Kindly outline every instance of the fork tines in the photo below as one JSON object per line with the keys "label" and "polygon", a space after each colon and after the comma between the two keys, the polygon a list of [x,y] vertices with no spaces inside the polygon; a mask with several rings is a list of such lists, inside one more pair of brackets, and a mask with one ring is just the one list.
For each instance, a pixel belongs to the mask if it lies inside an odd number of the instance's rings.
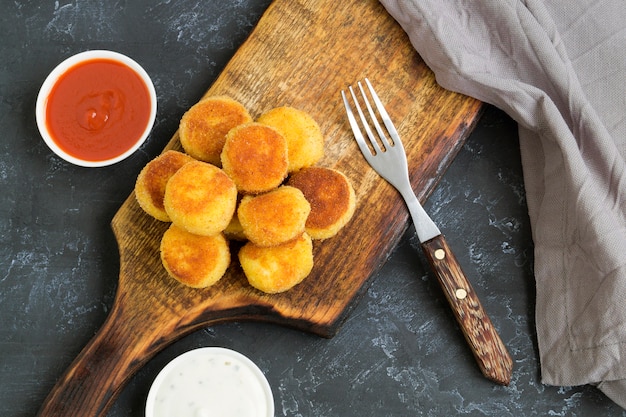
{"label": "fork tines", "polygon": [[[373,155],[384,152],[397,145],[402,148],[398,134],[390,118],[377,94],[371,84],[369,80],[365,78],[367,88],[377,110],[374,111],[367,93],[361,82],[357,83],[360,93],[360,100],[351,85],[349,89],[355,107],[361,121],[361,125],[365,131],[369,141],[366,142],[360,131],[361,130],[344,91],[342,91],[342,95],[348,118],[351,127],[355,134],[357,142],[364,153],[364,145]],[[370,117],[366,117],[359,102],[363,102]],[[378,119],[380,119],[386,128],[384,130]],[[377,136],[373,133],[372,126],[377,133]]]}

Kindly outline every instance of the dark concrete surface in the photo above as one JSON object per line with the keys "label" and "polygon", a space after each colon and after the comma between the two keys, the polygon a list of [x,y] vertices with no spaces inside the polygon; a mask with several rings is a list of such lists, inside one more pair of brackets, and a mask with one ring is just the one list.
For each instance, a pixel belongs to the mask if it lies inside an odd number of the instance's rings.
{"label": "dark concrete surface", "polygon": [[[100,2],[83,0],[1,1],[0,27],[0,417],[33,417],[55,382],[104,321],[113,300],[119,265],[116,243],[108,223],[130,192],[140,168],[163,149],[176,129],[181,114],[201,97],[252,29],[270,1],[149,0]],[[541,384],[534,323],[533,247],[528,219],[515,123],[496,109],[488,107],[479,124],[425,206],[443,230],[512,355],[515,367],[510,387],[495,386],[482,377],[433,277],[427,269],[411,227],[334,339],[327,339],[270,324],[248,323],[223,324],[191,334],[162,351],[133,378],[109,412],[110,417],[143,416],[146,395],[153,378],[170,359],[190,349],[203,346],[221,346],[237,350],[254,360],[268,377],[275,396],[276,416],[622,416],[626,413],[592,387],[552,387]],[[94,48],[112,49],[132,56],[151,74],[158,94],[159,112],[150,140],[128,160],[109,168],[87,169],[72,166],[53,156],[41,139],[35,126],[34,107],[37,91],[49,71],[64,58],[76,52]]]}

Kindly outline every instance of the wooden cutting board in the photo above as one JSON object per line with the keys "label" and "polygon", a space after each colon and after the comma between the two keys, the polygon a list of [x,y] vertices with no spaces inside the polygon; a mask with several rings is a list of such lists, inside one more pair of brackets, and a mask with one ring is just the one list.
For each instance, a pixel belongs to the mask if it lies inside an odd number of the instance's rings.
{"label": "wooden cutting board", "polygon": [[[367,76],[371,80],[395,123],[406,147],[414,190],[422,201],[429,195],[478,119],[482,103],[473,99],[446,91],[437,86],[433,75],[414,50],[402,29],[376,0],[275,0],[206,95],[226,94],[242,102],[254,116],[279,105],[289,105],[306,111],[318,121],[326,140],[326,155],[318,165],[339,169],[348,176],[357,192],[358,204],[354,218],[336,237],[314,244],[315,268],[306,280],[288,292],[276,295],[264,294],[250,287],[240,270],[235,267],[214,287],[201,290],[184,287],[168,277],[161,264],[158,253],[161,236],[168,226],[144,214],[131,194],[113,219],[112,226],[119,245],[121,266],[117,294],[109,317],[94,339],[86,346],[54,388],[40,411],[40,416],[103,416],[129,378],[156,353],[175,340],[199,328],[232,320],[254,320],[278,323],[329,337],[333,336],[367,287],[372,276],[386,260],[407,227],[408,215],[400,196],[370,168],[360,154],[346,119],[339,91]],[[166,149],[181,149],[176,133]]]}

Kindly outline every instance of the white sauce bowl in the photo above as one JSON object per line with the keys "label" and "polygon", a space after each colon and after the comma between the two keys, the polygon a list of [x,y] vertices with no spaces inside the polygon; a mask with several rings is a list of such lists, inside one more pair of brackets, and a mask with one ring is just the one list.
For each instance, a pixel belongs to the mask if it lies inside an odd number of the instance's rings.
{"label": "white sauce bowl", "polygon": [[270,385],[262,372],[252,361],[242,354],[228,349],[216,347],[207,347],[189,351],[177,357],[164,367],[154,380],[147,398],[145,413],[145,417],[207,417],[211,416],[230,417],[274,417],[274,402]]}

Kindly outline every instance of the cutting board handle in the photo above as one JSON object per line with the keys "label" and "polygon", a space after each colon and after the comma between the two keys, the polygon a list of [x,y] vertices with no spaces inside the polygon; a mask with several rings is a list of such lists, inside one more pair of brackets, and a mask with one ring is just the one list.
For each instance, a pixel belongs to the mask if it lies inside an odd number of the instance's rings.
{"label": "cutting board handle", "polygon": [[[141,325],[149,325],[150,321],[138,314],[127,314],[117,301],[107,319],[99,331],[84,348],[52,390],[39,411],[38,416],[45,417],[61,416],[66,417],[104,416],[122,388],[132,375],[152,356],[156,353],[163,342],[154,338],[154,329],[144,329]],[[137,313],[142,310],[133,310]]]}
{"label": "cutting board handle", "polygon": [[[214,303],[202,310],[191,311],[183,317],[157,303],[146,308],[146,299],[137,300],[128,296],[128,291],[119,288],[111,311],[105,322],[97,333],[83,349],[52,389],[38,413],[38,417],[104,417],[130,378],[149,360],[160,351],[175,340],[199,328],[219,323],[250,318],[250,309],[256,309],[258,319],[264,307],[245,298],[238,300],[217,296]],[[120,282],[126,282],[120,274]]]}

